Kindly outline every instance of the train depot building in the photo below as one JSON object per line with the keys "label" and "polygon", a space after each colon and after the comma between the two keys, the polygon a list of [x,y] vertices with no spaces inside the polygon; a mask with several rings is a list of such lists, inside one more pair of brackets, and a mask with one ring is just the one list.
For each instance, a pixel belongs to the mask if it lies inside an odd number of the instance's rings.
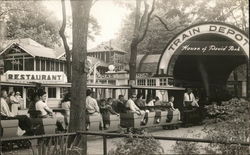
{"label": "train depot building", "polygon": [[[247,97],[247,80],[246,67],[249,57],[249,39],[246,34],[236,27],[222,23],[201,23],[187,28],[174,37],[170,42],[166,43],[166,47],[160,54],[150,54],[138,55],[137,60],[137,78],[133,86],[137,92],[157,96],[164,101],[168,101],[168,97],[174,95],[179,97],[175,99],[179,108],[182,103],[183,94],[186,87],[191,87],[195,89],[195,93],[202,100],[222,100],[220,92],[233,91],[232,86],[237,86],[239,92],[230,95],[236,94],[240,97]],[[0,53],[0,67],[1,77],[0,81],[1,87],[9,91],[17,91],[21,92],[24,102],[24,108],[28,108],[30,95],[34,92],[35,87],[39,86],[44,88],[48,95],[48,103],[50,107],[57,107],[66,90],[71,84],[67,82],[65,53],[63,48],[50,49],[30,39],[21,39],[9,42],[6,46]],[[121,94],[127,97],[129,87],[128,72],[124,71],[124,67],[120,67],[117,71],[113,69],[111,58],[120,60],[128,53],[110,45],[101,45],[88,51],[88,58],[91,62],[92,66],[88,77],[88,87],[96,89],[96,94],[98,99],[111,97],[116,98]],[[233,76],[233,72],[236,68],[239,72],[237,81]]]}

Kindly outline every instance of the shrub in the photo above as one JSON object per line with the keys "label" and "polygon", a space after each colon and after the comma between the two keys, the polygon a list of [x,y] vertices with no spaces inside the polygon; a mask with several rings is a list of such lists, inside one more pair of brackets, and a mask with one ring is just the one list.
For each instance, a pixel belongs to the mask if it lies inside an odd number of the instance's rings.
{"label": "shrub", "polygon": [[116,148],[109,151],[108,155],[146,155],[157,154],[161,154],[165,152],[161,146],[159,141],[154,139],[152,136],[144,135],[144,137],[142,138],[138,138],[136,135],[135,137],[131,135],[129,138],[125,138],[121,141],[115,144],[116,146]]}
{"label": "shrub", "polygon": [[[209,115],[210,121],[206,124],[210,126],[204,130],[207,134],[207,138],[211,139],[215,141],[221,141],[228,142],[232,141],[245,142],[249,142],[250,135],[250,102],[249,102],[242,100],[237,99],[233,99],[226,102],[223,102],[221,106],[213,105],[208,106],[206,107]],[[215,151],[219,153],[226,154],[249,154],[250,152],[249,147],[243,146],[236,144],[235,145],[223,144],[214,143],[209,145],[210,146],[206,149],[209,151]],[[212,122],[216,123],[211,125],[211,121]]]}

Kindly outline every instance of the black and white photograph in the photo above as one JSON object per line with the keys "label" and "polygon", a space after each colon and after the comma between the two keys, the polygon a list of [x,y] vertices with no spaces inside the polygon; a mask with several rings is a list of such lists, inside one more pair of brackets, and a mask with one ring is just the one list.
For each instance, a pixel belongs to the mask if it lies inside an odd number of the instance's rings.
{"label": "black and white photograph", "polygon": [[174,155],[196,155],[200,154],[213,155],[250,155],[250,79],[249,24],[249,0],[0,0],[0,155]]}

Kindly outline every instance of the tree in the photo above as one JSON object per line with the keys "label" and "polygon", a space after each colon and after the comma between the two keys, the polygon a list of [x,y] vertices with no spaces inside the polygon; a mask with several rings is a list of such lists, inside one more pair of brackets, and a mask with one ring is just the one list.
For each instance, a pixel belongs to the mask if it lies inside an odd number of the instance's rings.
{"label": "tree", "polygon": [[60,37],[58,34],[59,23],[56,19],[40,2],[36,1],[28,1],[30,2],[24,1],[2,1],[0,7],[0,20],[6,24],[6,39],[29,38],[30,38],[48,47],[53,47],[56,45],[60,45]]}
{"label": "tree", "polygon": [[142,0],[136,0],[135,18],[135,22],[133,32],[133,36],[132,41],[130,45],[130,52],[129,70],[130,68],[129,75],[129,81],[133,83],[136,79],[136,61],[138,50],[137,52],[137,47],[140,42],[145,38],[148,28],[151,16],[154,10],[155,0],[153,0],[152,6],[150,12],[149,9],[149,5],[146,0],[142,1],[144,2],[144,11],[142,17],[141,14],[141,10]]}
{"label": "tree", "polygon": [[[90,11],[92,3],[92,0],[87,0],[81,1],[71,0],[72,16],[72,22],[73,20],[72,27],[73,40],[72,53],[72,92],[70,115],[69,132],[82,131],[86,130],[85,125],[86,127],[85,121],[86,109],[85,100],[86,102],[87,79],[88,66],[87,65],[87,38],[88,34],[89,16]],[[87,143],[86,136],[83,136],[83,150],[82,154],[87,154]]]}
{"label": "tree", "polygon": [[[59,33],[62,39],[64,48],[65,49],[66,59],[67,72],[68,82],[71,82],[71,74],[72,76],[71,67],[71,50],[68,44],[67,38],[66,38],[65,34],[65,30],[68,25],[68,28],[72,29],[72,25],[70,24],[67,25],[67,20],[66,11],[65,0],[61,0],[62,9],[62,13],[63,19],[61,27],[59,31]],[[94,40],[95,35],[97,35],[99,34],[100,26],[99,27],[98,23],[95,18],[91,17],[90,17],[89,21],[90,25],[89,25],[90,27],[88,31],[88,37],[92,40]],[[72,23],[72,17],[68,18],[68,23]],[[93,5],[96,1],[92,4]]]}

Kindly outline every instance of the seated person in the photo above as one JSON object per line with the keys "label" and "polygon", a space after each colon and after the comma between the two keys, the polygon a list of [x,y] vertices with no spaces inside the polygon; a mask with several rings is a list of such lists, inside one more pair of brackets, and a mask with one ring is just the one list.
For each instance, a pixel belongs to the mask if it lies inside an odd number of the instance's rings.
{"label": "seated person", "polygon": [[35,109],[41,112],[41,116],[39,117],[45,118],[49,117],[53,117],[53,113],[52,109],[50,109],[46,103],[46,96],[47,98],[46,92],[42,91],[38,92],[38,94],[39,99],[36,103],[35,105]]}
{"label": "seated person", "polygon": [[100,110],[97,102],[96,99],[95,100],[92,96],[94,92],[92,90],[88,89],[86,93],[86,109],[88,114],[93,115],[98,115],[100,114]]}
{"label": "seated person", "polygon": [[[35,107],[35,109],[41,112],[41,113],[40,117],[43,118],[49,118],[49,117],[53,118],[54,116],[52,109],[50,109],[46,103],[46,99],[47,97],[46,92],[45,92],[42,90],[41,90],[37,92],[37,94],[39,98],[40,99],[36,102]],[[57,123],[56,121],[57,128],[59,131],[63,131],[65,130],[62,124],[64,123],[58,118],[57,119]]]}
{"label": "seated person", "polygon": [[[18,123],[20,128],[17,129],[20,131],[21,135],[25,132],[27,132],[24,134],[29,135],[33,135],[32,128],[32,124],[29,118],[25,115],[15,115],[11,113],[8,105],[6,101],[7,97],[7,92],[6,90],[2,90],[0,95],[1,95],[0,101],[1,109],[1,119],[7,119],[5,120],[12,119],[18,119]],[[23,131],[24,130],[26,131]]]}
{"label": "seated person", "polygon": [[[89,129],[90,123],[89,115],[100,115],[100,109],[96,100],[97,99],[95,99],[92,97],[94,92],[92,90],[88,89],[86,93],[86,110],[87,114],[86,116],[87,130]],[[104,127],[103,126],[102,123],[102,119],[100,123],[100,128]]]}
{"label": "seated person", "polygon": [[184,107],[188,109],[192,109],[193,108],[192,103],[195,105],[196,105],[196,99],[193,93],[192,94],[192,89],[191,88],[187,88],[186,94],[185,92],[184,95]]}
{"label": "seated person", "polygon": [[135,103],[139,108],[144,109],[145,107],[145,101],[142,99],[143,95],[139,93],[138,95],[137,93],[137,100],[136,98]]}
{"label": "seated person", "polygon": [[119,113],[126,113],[126,105],[125,107],[126,102],[123,95],[119,95],[118,98],[116,105],[116,112]]}
{"label": "seated person", "polygon": [[147,96],[146,107],[147,107],[146,110],[147,108],[150,112],[154,111],[154,104],[155,100],[151,94],[148,94]]}
{"label": "seated person", "polygon": [[[107,129],[110,125],[110,115],[113,114],[120,116],[119,115],[119,114],[114,111],[111,106],[112,105],[110,105],[107,103],[106,103],[105,99],[102,99],[100,102],[100,112],[102,115],[104,127],[104,129]],[[110,103],[110,100],[111,98],[108,99]]]}
{"label": "seated person", "polygon": [[137,98],[136,95],[133,94],[129,99],[126,104],[126,109],[127,107],[128,111],[135,113],[136,113],[136,114],[141,116],[141,121],[144,125],[146,122],[146,117],[145,119],[146,112],[142,110],[139,109],[134,102]]}
{"label": "seated person", "polygon": [[168,105],[169,109],[173,111],[177,109],[174,108],[174,98],[175,100],[174,96],[171,96],[169,99]]}
{"label": "seated person", "polygon": [[156,96],[155,99],[155,104],[154,102],[155,106],[162,106],[162,100],[161,102],[158,96]]}

